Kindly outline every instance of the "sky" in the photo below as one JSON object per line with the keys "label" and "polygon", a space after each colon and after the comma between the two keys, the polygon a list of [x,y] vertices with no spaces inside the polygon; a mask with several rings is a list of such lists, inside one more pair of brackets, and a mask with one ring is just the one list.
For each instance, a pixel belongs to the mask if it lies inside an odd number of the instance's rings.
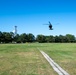
{"label": "sky", "polygon": [[[25,34],[31,33],[35,35],[36,36],[40,34],[45,35],[55,35],[53,36],[58,35],[62,35],[71,34],[76,36],[76,31],[75,33],[76,27],[76,0],[0,0],[0,31],[3,32],[12,32],[14,30],[14,26],[17,26],[17,32],[18,34],[27,33]],[[49,30],[49,29],[48,25],[44,25],[44,24],[48,24],[48,20],[49,21],[52,23],[53,27],[54,30]]]}

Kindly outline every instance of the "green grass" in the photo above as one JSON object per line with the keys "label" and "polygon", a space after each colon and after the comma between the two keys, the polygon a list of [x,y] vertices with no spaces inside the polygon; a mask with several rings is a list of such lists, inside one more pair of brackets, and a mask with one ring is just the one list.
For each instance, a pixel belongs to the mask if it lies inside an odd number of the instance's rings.
{"label": "green grass", "polygon": [[58,75],[52,68],[49,64],[41,54],[37,48],[38,48],[42,50],[45,52],[56,62],[65,70],[71,75],[76,75],[76,44],[74,43],[43,43],[45,44],[41,43],[29,43],[25,44],[0,44],[0,75]]}
{"label": "green grass", "polygon": [[65,70],[71,75],[76,75],[76,44],[74,43],[56,43],[52,44],[44,44],[45,47],[41,47],[40,49],[44,51],[56,62]]}
{"label": "green grass", "polygon": [[38,49],[37,51],[37,46],[32,44],[0,44],[0,75],[57,75],[53,70],[45,59],[41,54],[39,51]]}

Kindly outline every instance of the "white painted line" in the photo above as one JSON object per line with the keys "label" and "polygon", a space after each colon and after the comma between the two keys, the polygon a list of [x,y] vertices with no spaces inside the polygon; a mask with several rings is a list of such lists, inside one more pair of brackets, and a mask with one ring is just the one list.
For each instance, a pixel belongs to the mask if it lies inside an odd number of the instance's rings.
{"label": "white painted line", "polygon": [[37,47],[38,51],[39,49],[42,54],[52,67],[59,75],[71,75],[69,74],[64,70],[56,63],[44,52],[42,51],[38,48]]}

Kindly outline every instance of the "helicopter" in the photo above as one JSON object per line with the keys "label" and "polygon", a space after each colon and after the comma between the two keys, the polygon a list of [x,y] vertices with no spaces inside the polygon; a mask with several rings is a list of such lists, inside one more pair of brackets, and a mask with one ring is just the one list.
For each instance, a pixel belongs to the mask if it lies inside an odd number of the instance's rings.
{"label": "helicopter", "polygon": [[49,24],[43,24],[45,25],[49,25],[49,30],[53,30],[51,22],[49,20]]}

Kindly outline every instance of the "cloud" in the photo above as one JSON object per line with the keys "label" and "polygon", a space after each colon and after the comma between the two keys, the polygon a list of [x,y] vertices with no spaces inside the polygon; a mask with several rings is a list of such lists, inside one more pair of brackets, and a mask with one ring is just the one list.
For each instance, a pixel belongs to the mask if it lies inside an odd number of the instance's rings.
{"label": "cloud", "polygon": [[11,31],[14,33],[15,33],[15,30]]}

